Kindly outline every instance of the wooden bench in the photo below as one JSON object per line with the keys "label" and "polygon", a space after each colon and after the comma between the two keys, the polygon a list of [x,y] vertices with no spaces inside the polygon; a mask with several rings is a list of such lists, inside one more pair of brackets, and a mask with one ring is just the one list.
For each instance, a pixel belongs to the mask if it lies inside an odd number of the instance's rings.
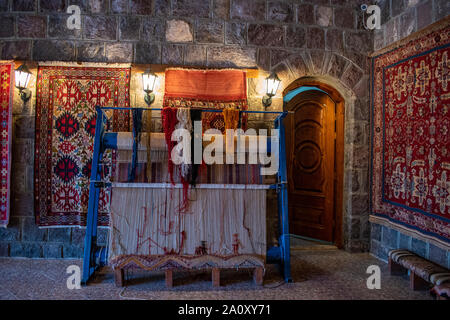
{"label": "wooden bench", "polygon": [[446,282],[446,283],[439,285],[434,286],[432,290],[431,291],[432,296],[434,296],[436,300],[450,300],[450,282]]}
{"label": "wooden bench", "polygon": [[[126,281],[124,271],[124,269],[114,269],[114,273],[115,283],[117,287],[121,287],[125,286]],[[263,284],[264,269],[261,267],[253,268],[253,280],[256,286],[262,286]],[[212,268],[212,287],[216,288],[220,287],[220,268]],[[170,289],[173,287],[173,269],[166,269],[165,272],[165,279],[166,287]]]}
{"label": "wooden bench", "polygon": [[433,263],[407,250],[400,249],[398,250],[393,250],[389,252],[389,270],[391,275],[402,275],[407,274],[408,270],[410,271],[410,288],[413,290],[424,290],[429,289],[430,285],[440,285],[450,280],[450,274],[449,270]]}

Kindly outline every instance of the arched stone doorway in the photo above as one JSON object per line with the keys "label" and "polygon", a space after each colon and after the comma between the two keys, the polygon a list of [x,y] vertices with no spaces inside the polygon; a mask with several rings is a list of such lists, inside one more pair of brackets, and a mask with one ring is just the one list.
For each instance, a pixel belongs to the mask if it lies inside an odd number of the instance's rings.
{"label": "arched stone doorway", "polygon": [[315,79],[303,78],[295,81],[284,89],[284,111],[294,112],[285,120],[287,150],[290,233],[332,243],[341,249],[344,245],[343,211],[344,179],[344,125],[345,101],[341,94],[332,86]]}

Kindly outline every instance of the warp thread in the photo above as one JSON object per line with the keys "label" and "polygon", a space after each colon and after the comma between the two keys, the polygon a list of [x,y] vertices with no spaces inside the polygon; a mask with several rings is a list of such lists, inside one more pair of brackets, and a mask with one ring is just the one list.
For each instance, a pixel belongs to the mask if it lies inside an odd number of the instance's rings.
{"label": "warp thread", "polygon": [[146,170],[147,182],[151,182],[152,171],[151,156],[151,143],[152,123],[152,111],[150,110],[146,110],[147,112],[147,142],[146,140],[147,148],[147,161]]}
{"label": "warp thread", "polygon": [[[191,136],[191,162],[192,166],[191,171],[191,175],[190,184],[195,187],[199,173],[200,165],[194,163],[194,140],[195,138],[193,134]],[[202,111],[197,109],[190,109],[191,124],[192,123],[196,121],[202,121]]]}
{"label": "warp thread", "polygon": [[171,140],[172,134],[178,121],[177,118],[177,109],[170,107],[164,107],[161,112],[162,120],[162,124],[165,136],[165,140],[168,148],[168,168],[171,184],[176,185],[173,178],[173,174],[174,166],[171,156],[172,151],[175,145],[175,142]]}

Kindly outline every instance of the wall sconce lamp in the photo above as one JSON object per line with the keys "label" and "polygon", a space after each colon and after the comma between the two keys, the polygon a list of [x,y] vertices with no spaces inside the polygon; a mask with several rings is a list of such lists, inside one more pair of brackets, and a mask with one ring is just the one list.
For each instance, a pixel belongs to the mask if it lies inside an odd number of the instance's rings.
{"label": "wall sconce lamp", "polygon": [[266,83],[266,95],[263,97],[262,102],[265,108],[269,107],[272,103],[272,98],[276,93],[281,82],[281,81],[276,74],[277,73],[272,73],[270,76],[265,79]]}
{"label": "wall sconce lamp", "polygon": [[147,70],[142,76],[143,84],[143,89],[146,94],[145,93],[144,99],[147,104],[147,105],[151,105],[154,101],[155,99],[155,95],[153,91],[155,87],[158,76],[150,71],[151,70]]}
{"label": "wall sconce lamp", "polygon": [[27,88],[32,75],[31,73],[25,64],[20,65],[15,71],[15,85],[17,89],[18,87],[20,94],[20,96],[24,103],[25,103],[30,99],[31,95],[31,91]]}

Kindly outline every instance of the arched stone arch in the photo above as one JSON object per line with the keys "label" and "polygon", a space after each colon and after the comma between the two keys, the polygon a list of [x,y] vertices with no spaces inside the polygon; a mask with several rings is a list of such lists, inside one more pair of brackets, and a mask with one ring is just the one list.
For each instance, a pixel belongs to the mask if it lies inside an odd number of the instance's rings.
{"label": "arched stone arch", "polygon": [[325,81],[329,80],[339,84],[342,88],[342,92],[350,91],[354,93],[354,97],[364,97],[368,96],[368,78],[366,61],[361,57],[358,58],[355,53],[345,55],[335,52],[329,52],[321,50],[307,50],[300,52],[291,54],[271,67],[271,71],[276,72],[286,86],[299,78],[307,76],[322,77]]}
{"label": "arched stone arch", "polygon": [[[358,68],[354,63],[346,59],[345,68],[339,78],[328,72],[314,72],[304,59],[304,55],[289,56],[285,61],[276,66],[271,70],[276,72],[284,83],[283,87],[279,94],[283,96],[293,89],[305,85],[315,85],[322,89],[333,88],[344,101],[344,128],[343,132],[344,154],[343,163],[337,165],[343,166],[342,199],[342,235],[344,248],[349,251],[367,251],[369,247],[370,227],[369,223],[368,186],[369,160],[369,129],[368,117],[361,116],[362,111],[369,111],[368,99],[364,96],[370,93],[359,90],[358,85],[361,80],[351,88],[345,80],[345,73],[354,68]],[[339,61],[328,60],[329,64],[339,64]],[[337,67],[329,66],[328,71]]]}

